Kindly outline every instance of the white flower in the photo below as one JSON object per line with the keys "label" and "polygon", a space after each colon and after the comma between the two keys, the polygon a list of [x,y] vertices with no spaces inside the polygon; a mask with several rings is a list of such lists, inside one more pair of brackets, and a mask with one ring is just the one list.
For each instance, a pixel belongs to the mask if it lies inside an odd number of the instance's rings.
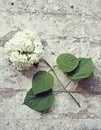
{"label": "white flower", "polygon": [[13,64],[18,70],[26,70],[33,66],[34,63],[38,63],[41,58],[43,53],[44,53],[44,50],[40,40],[37,34],[30,31],[20,31],[16,33],[12,39],[10,39],[7,43],[6,41],[5,48],[7,55],[7,57]]}

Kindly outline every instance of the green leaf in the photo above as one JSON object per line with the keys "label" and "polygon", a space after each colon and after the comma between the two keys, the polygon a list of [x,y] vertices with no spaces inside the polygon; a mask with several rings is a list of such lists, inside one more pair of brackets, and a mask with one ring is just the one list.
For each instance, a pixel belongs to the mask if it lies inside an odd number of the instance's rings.
{"label": "green leaf", "polygon": [[33,94],[33,90],[31,89],[27,92],[24,102],[25,106],[26,105],[30,108],[37,111],[41,111],[49,109],[53,103],[53,102],[55,99],[55,97],[53,93],[52,94],[52,90],[50,93],[47,93],[49,94],[44,96],[40,95],[42,96],[37,95],[37,96]]}
{"label": "green leaf", "polygon": [[39,93],[44,92],[52,88],[54,83],[54,78],[52,74],[45,71],[40,71],[36,73],[33,77],[32,84],[32,88],[34,95],[38,94]]}
{"label": "green leaf", "polygon": [[93,62],[91,58],[81,58],[79,64],[79,65],[73,72],[71,78],[77,80],[75,79],[80,79],[89,77],[93,71]]}
{"label": "green leaf", "polygon": [[74,70],[78,65],[79,61],[79,59],[77,59],[74,55],[67,53],[62,53],[64,54],[60,54],[56,60],[59,70],[60,69],[64,72],[70,72]]}

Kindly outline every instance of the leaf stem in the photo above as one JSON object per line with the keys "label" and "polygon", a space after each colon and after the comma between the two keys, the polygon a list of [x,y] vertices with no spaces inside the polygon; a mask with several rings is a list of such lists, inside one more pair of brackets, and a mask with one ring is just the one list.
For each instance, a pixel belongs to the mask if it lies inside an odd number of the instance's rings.
{"label": "leaf stem", "polygon": [[69,95],[79,107],[81,107],[79,103],[75,98],[66,88],[67,87],[64,87],[63,83],[61,81],[54,70],[48,62],[44,59],[42,59],[43,62],[47,64],[47,65],[51,70],[59,82],[62,87],[65,91],[65,92],[69,94]]}

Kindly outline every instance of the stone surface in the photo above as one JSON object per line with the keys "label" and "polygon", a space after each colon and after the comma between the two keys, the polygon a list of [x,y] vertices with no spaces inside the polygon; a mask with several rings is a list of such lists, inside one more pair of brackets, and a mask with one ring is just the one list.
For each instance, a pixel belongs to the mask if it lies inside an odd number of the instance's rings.
{"label": "stone surface", "polygon": [[[0,110],[0,130],[60,130],[101,130],[101,94],[100,90],[101,84],[101,0],[39,0],[0,0],[0,55]],[[74,92],[73,94],[80,103],[81,105],[81,109],[76,105],[71,98],[64,93],[57,94],[56,99],[50,113],[45,114],[41,114],[30,109],[22,104],[27,91],[27,90],[31,88],[31,79],[36,70],[35,68],[31,68],[29,71],[25,71],[21,72],[16,70],[5,58],[4,44],[13,36],[13,34],[20,30],[26,29],[26,28],[34,30],[38,33],[41,39],[43,44],[46,51],[44,57],[51,65],[55,65],[56,58],[60,53],[64,52],[68,52],[74,54],[79,57],[92,57],[95,66],[94,71],[95,81],[90,80],[94,83],[94,89],[89,87],[89,91],[95,90],[100,93],[90,93],[89,96],[85,96],[81,91],[83,89],[76,90],[77,84],[71,82],[68,88],[70,91]],[[61,79],[62,82],[66,85],[70,80],[65,77],[57,68],[56,71]],[[61,88],[56,80],[55,82],[54,90]],[[43,69],[47,70],[47,67],[43,65],[40,65],[39,69]]]}

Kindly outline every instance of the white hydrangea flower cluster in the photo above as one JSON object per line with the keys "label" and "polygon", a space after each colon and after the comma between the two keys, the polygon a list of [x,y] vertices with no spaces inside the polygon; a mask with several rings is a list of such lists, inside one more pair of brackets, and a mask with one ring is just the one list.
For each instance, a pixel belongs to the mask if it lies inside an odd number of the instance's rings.
{"label": "white hydrangea flower cluster", "polygon": [[20,31],[15,34],[14,37],[5,44],[5,48],[7,55],[7,57],[13,64],[18,70],[26,70],[33,66],[34,63],[38,63],[41,58],[43,53],[44,53],[44,51],[43,47],[39,38],[36,34],[37,33],[34,33],[30,31],[26,30],[27,31]]}

